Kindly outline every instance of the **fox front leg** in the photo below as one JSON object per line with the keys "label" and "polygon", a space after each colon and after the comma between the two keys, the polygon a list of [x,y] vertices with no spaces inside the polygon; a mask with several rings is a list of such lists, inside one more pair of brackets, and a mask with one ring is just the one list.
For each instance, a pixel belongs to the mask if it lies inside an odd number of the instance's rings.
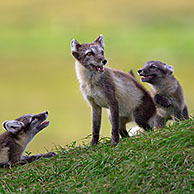
{"label": "fox front leg", "polygon": [[126,129],[127,118],[121,117],[119,119],[119,132],[122,138],[129,137],[129,135]]}
{"label": "fox front leg", "polygon": [[92,117],[93,123],[92,138],[91,145],[93,145],[97,144],[99,140],[99,136],[101,124],[101,118],[102,108],[97,105],[92,105]]}
{"label": "fox front leg", "polygon": [[177,108],[175,108],[174,113],[175,119],[178,120],[184,120],[189,119],[188,110],[186,106],[185,107],[181,112],[181,109]]}
{"label": "fox front leg", "polygon": [[189,119],[189,115],[187,106],[185,104],[185,106],[182,112],[182,118],[183,120],[188,119]]}
{"label": "fox front leg", "polygon": [[110,118],[112,126],[112,140],[111,145],[112,147],[118,144],[119,142],[119,111],[118,102],[115,100],[111,102],[110,107]]}
{"label": "fox front leg", "polygon": [[158,94],[157,93],[154,97],[154,101],[161,106],[165,108],[167,108],[171,106],[172,105],[171,101],[168,97]]}
{"label": "fox front leg", "polygon": [[57,155],[56,154],[55,152],[49,152],[45,154],[40,154],[29,156],[23,156],[22,158],[18,163],[22,165],[27,164],[25,163],[30,163],[41,158],[49,158]]}
{"label": "fox front leg", "polygon": [[159,128],[163,128],[165,126],[166,120],[162,117],[158,115],[157,114],[155,120],[154,124],[157,129]]}

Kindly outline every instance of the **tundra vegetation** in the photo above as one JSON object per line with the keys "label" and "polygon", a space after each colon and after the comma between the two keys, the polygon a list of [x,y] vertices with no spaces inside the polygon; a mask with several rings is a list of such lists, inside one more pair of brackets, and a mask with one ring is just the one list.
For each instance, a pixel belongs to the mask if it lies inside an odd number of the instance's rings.
{"label": "tundra vegetation", "polygon": [[101,138],[100,143],[94,147],[84,143],[78,147],[75,142],[66,146],[66,148],[57,148],[58,156],[47,159],[41,159],[24,166],[16,166],[10,169],[0,169],[0,193],[175,193],[193,193],[194,189],[194,161],[194,119],[171,123],[169,126],[155,131],[143,134],[138,137],[126,138],[121,140],[117,146],[112,148],[110,146],[111,138]]}

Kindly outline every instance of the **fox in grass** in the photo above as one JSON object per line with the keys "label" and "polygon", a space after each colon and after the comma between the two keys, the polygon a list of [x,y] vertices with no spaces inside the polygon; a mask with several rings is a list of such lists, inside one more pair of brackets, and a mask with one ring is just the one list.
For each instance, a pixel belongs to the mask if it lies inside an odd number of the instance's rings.
{"label": "fox in grass", "polygon": [[144,67],[138,70],[138,74],[143,77],[141,78],[142,82],[146,82],[150,84],[152,90],[151,91],[151,95],[153,96],[157,109],[157,114],[155,122],[155,127],[157,128],[161,128],[165,126],[166,122],[174,117],[175,118],[179,120],[182,120],[189,119],[188,109],[185,100],[182,88],[180,84],[177,80],[173,75],[174,70],[173,66],[167,64],[160,61],[156,61],[152,60],[145,63]]}
{"label": "fox in grass", "polygon": [[3,127],[7,131],[0,135],[0,167],[3,168],[12,166],[16,164],[20,164],[22,165],[28,163],[30,163],[40,158],[48,158],[56,155],[57,154],[53,152],[49,152],[45,154],[40,154],[29,156],[23,156],[24,150],[25,152],[26,147],[29,143],[34,137],[34,136],[45,128],[49,125],[49,121],[44,121],[46,120],[48,116],[48,112],[42,112],[44,113],[34,114],[27,114],[20,117],[15,120],[9,120],[4,122]]}
{"label": "fox in grass", "polygon": [[135,121],[138,125],[146,130],[152,130],[156,109],[153,101],[150,95],[145,89],[132,75],[123,72],[119,70],[112,69],[108,67],[103,67],[107,64],[107,60],[104,56],[104,38],[101,34],[94,42],[81,44],[74,39],[71,42],[71,48],[72,54],[75,59],[76,73],[78,79],[80,83],[80,88],[84,98],[88,101],[91,106],[92,110],[93,125],[91,145],[97,144],[99,140],[99,135],[101,124],[101,116],[102,108],[108,109],[109,114],[109,118],[112,125],[112,139],[111,146],[118,144],[119,140],[119,134],[123,137],[129,136],[126,127],[127,122]]}

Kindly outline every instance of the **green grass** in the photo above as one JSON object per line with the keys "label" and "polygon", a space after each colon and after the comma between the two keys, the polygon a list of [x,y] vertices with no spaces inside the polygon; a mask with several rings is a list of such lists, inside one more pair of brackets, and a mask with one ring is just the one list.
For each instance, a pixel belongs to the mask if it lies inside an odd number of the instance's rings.
{"label": "green grass", "polygon": [[137,138],[132,138],[121,140],[119,144],[113,148],[110,147],[110,138],[102,138],[100,143],[96,146],[92,147],[84,144],[81,146],[76,146],[76,141],[64,148],[58,148],[58,156],[50,159],[42,159],[33,163],[23,166],[18,166],[11,169],[0,169],[0,193],[77,193],[177,193],[192,193],[194,190],[194,118],[186,121],[173,123],[166,127],[160,130],[155,130],[154,132],[146,133]]}

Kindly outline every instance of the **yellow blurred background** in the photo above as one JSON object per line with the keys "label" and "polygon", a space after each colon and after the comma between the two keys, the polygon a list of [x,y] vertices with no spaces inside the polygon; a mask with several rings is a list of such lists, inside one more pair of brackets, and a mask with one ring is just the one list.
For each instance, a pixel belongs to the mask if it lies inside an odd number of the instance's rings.
{"label": "yellow blurred background", "polygon": [[[69,1],[65,0],[17,0],[15,1],[7,0],[0,3],[0,87],[1,91],[0,98],[0,122],[11,119],[15,119],[23,114],[36,113],[48,110],[49,114],[50,126],[35,137],[26,150],[34,153],[45,152],[58,145],[63,146],[75,141],[81,144],[85,137],[91,134],[91,113],[89,105],[85,102],[79,90],[79,84],[76,78],[74,64],[74,60],[71,55],[70,46],[70,41],[74,38],[81,42],[90,42],[96,39],[98,35],[102,33],[105,38],[105,55],[108,60],[108,66],[121,69],[127,72],[132,69],[136,72],[147,60],[160,60],[174,66],[175,72],[175,76],[180,82],[184,90],[185,96],[190,113],[194,110],[194,97],[193,86],[194,78],[193,74],[194,66],[194,1],[190,0],[165,0],[161,1],[149,0],[138,1],[130,0],[109,0],[105,1],[83,0],[82,1],[74,0]],[[101,136],[110,136],[111,132],[110,126],[106,112],[104,110],[103,115],[103,122],[101,130]],[[1,129],[1,133],[5,130]]]}

